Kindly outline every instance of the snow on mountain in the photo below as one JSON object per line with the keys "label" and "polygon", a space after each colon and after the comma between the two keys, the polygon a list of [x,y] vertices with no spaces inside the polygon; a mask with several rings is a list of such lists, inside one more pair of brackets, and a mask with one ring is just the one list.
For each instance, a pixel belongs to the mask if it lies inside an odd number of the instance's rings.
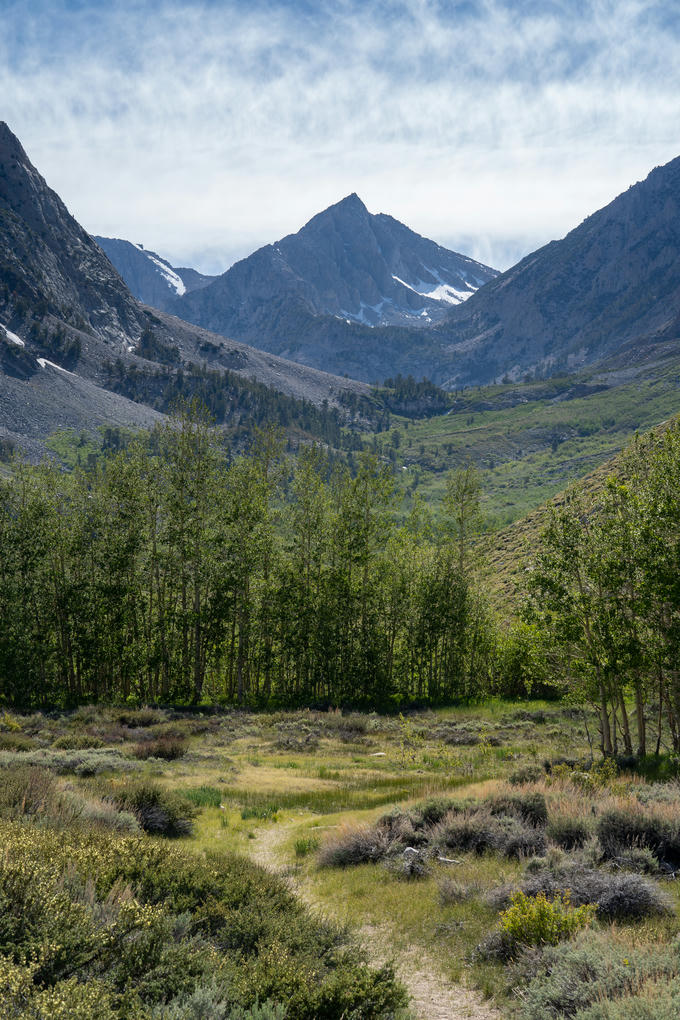
{"label": "snow on mountain", "polygon": [[483,284],[497,277],[497,271],[427,239],[386,214],[371,214],[357,195],[352,194],[315,216],[297,232],[260,249],[239,262],[205,288],[177,299],[171,310],[180,317],[227,336],[244,339],[266,350],[282,352],[305,363],[320,365],[325,354],[313,349],[317,341],[310,336],[322,328],[320,320],[332,317],[338,326],[406,326],[424,330],[446,319],[451,306],[467,299]]}
{"label": "snow on mountain", "polygon": [[174,267],[163,257],[139,244],[122,239],[95,236],[94,239],[116,269],[133,294],[144,303],[163,310],[170,310],[173,302],[190,292],[205,286],[212,281],[214,277],[205,276],[192,269]]}
{"label": "snow on mountain", "polygon": [[141,244],[135,245],[135,247],[144,254],[147,259],[157,268],[168,284],[175,292],[177,296],[182,296],[186,291],[186,287],[182,279],[169,263],[164,260],[151,251],[146,251]]}
{"label": "snow on mountain", "polygon": [[6,339],[12,343],[20,347],[25,347],[25,342],[18,336],[14,333],[9,330],[6,326],[0,324],[0,327],[4,332]]}

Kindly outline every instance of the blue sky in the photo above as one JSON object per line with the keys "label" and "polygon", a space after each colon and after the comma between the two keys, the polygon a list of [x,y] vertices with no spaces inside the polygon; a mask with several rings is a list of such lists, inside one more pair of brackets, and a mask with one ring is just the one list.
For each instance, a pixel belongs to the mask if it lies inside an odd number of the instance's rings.
{"label": "blue sky", "polygon": [[179,263],[217,272],[258,246],[294,230],[321,209],[355,190],[372,211],[389,213],[426,235],[504,269],[530,249],[563,234],[655,166],[680,154],[680,4],[637,0],[469,0],[241,2],[119,0],[106,5],[85,0],[0,0],[0,115],[19,136],[33,161],[88,230],[144,243]]}

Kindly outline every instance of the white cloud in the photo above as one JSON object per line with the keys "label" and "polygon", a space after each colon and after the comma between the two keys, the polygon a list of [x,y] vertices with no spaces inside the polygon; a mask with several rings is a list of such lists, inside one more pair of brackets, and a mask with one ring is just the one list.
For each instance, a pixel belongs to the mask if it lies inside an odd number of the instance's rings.
{"label": "white cloud", "polygon": [[663,16],[666,6],[637,0],[450,2],[319,3],[125,3],[87,8],[46,1],[27,16],[23,1],[9,6],[0,47],[0,113],[22,140],[30,156],[84,226],[96,233],[130,237],[183,264],[197,261],[212,272],[258,245],[295,230],[317,211],[356,190],[372,211],[386,211],[423,233],[502,266],[534,246],[562,234],[659,163],[676,156],[680,123],[680,40]]}

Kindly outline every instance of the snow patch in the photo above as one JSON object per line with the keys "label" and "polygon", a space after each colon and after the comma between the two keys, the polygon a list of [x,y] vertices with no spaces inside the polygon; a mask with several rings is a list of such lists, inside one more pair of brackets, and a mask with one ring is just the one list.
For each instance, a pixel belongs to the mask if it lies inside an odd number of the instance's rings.
{"label": "snow patch", "polygon": [[135,244],[134,246],[145,255],[148,260],[157,268],[169,286],[176,291],[177,296],[183,296],[186,292],[186,287],[180,276],[164,261],[145,250],[141,244]]}
{"label": "snow patch", "polygon": [[3,325],[0,325],[0,327],[4,332],[7,339],[8,340],[16,345],[21,347],[25,347],[25,342],[18,336],[12,332]]}
{"label": "snow patch", "polygon": [[437,270],[425,267],[426,271],[433,276],[437,282],[435,286],[419,279],[415,285],[410,285],[396,275],[392,274],[394,280],[415,293],[427,298],[452,304],[459,304],[471,296],[478,288],[466,279],[462,281],[465,289],[459,289],[444,281]]}
{"label": "snow patch", "polygon": [[71,376],[75,376],[76,374],[67,370],[56,364],[46,359],[42,358],[36,358],[37,361],[40,367],[44,369],[48,367],[55,369],[63,373]]}

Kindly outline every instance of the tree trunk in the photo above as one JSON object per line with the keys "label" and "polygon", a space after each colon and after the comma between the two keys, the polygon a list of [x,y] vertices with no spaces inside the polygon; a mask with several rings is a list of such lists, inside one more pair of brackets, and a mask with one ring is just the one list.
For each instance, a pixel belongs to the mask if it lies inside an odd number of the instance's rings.
{"label": "tree trunk", "polygon": [[641,680],[637,677],[635,683],[636,718],[637,726],[637,756],[641,758],[646,756],[646,723],[644,713],[644,701]]}

